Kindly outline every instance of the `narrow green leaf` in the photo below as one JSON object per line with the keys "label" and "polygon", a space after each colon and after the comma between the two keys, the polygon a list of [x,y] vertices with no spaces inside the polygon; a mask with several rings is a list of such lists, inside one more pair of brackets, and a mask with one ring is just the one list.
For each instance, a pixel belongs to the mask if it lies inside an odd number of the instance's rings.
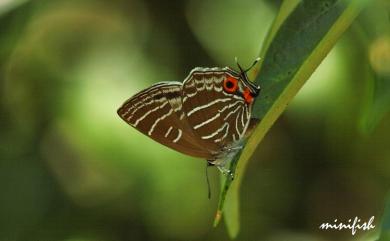
{"label": "narrow green leaf", "polygon": [[390,109],[390,74],[386,75],[372,71],[371,70],[371,75],[372,75],[370,79],[372,87],[370,88],[372,92],[369,96],[367,101],[368,101],[366,109],[361,120],[361,128],[364,133],[368,133],[375,129],[375,128],[382,119],[384,115],[388,113]]}
{"label": "narrow green leaf", "polygon": [[299,3],[301,1],[299,0],[292,0],[288,1],[285,1],[282,3],[277,16],[276,17],[266,37],[261,51],[260,56],[264,56],[265,53],[272,41],[275,36],[276,33],[279,29],[282,24]]}
{"label": "narrow green leaf", "polygon": [[363,11],[362,15],[359,19],[360,26],[368,47],[367,51],[368,59],[370,66],[369,77],[367,78],[369,82],[368,94],[366,96],[365,110],[360,121],[361,130],[366,133],[371,132],[380,121],[386,113],[390,112],[390,59],[389,55],[390,47],[390,21],[389,17],[390,7],[389,3],[385,4],[385,1],[376,1]]}
{"label": "narrow green leaf", "polygon": [[236,174],[233,182],[226,179],[220,195],[220,201],[216,217],[221,217],[223,211],[229,234],[232,238],[236,237],[239,231],[239,191],[244,172],[250,158],[260,142],[272,125],[284,110],[287,105],[325,57],[343,33],[350,25],[360,11],[365,1],[354,0],[354,1],[319,0],[317,1],[301,1],[297,5],[291,4],[293,10],[289,11],[285,9],[278,14],[290,14],[279,18],[286,20],[282,23],[273,25],[278,31],[270,30],[270,36],[275,31],[274,35],[266,52],[260,73],[256,79],[256,83],[260,85],[262,89],[260,96],[256,102],[252,114],[254,118],[261,120],[251,135],[242,151],[235,159],[239,159],[237,166],[233,165]]}
{"label": "narrow green leaf", "polygon": [[0,16],[5,14],[14,9],[27,2],[29,0],[10,0],[12,1],[8,1],[0,2]]}

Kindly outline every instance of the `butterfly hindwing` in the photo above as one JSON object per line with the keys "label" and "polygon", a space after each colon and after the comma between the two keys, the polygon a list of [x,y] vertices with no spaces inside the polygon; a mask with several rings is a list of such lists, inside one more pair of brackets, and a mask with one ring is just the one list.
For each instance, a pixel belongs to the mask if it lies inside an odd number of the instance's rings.
{"label": "butterfly hindwing", "polygon": [[173,149],[188,155],[207,159],[213,157],[207,149],[201,148],[194,139],[194,135],[191,128],[186,125],[185,121],[179,119],[182,112],[182,100],[181,93],[182,83],[178,82],[162,82],[154,85],[132,97],[128,100],[119,108],[118,113],[123,120],[144,134],[158,142]]}

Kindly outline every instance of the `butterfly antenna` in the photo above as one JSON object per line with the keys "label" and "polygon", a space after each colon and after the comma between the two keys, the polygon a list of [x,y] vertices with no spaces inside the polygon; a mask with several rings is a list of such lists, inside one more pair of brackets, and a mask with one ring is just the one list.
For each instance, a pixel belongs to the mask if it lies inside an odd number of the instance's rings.
{"label": "butterfly antenna", "polygon": [[238,62],[238,58],[236,57],[235,56],[235,61],[237,65],[241,72],[241,73],[245,73],[245,72],[241,66]]}
{"label": "butterfly antenna", "polygon": [[243,70],[243,69],[239,63],[238,64],[238,59],[239,58],[235,57],[235,61],[237,65],[241,72],[242,73],[246,73],[251,69],[259,62],[261,58],[259,57],[255,59],[255,60],[250,67],[245,70]]}
{"label": "butterfly antenna", "polygon": [[244,71],[245,73],[249,71],[251,69],[259,62],[261,58],[259,57],[255,59],[255,60],[249,68]]}
{"label": "butterfly antenna", "polygon": [[208,199],[211,199],[211,191],[209,178],[208,173],[208,168],[209,166],[213,166],[213,164],[211,164],[208,160],[206,163],[206,171],[205,169],[206,174],[206,178],[208,190]]}

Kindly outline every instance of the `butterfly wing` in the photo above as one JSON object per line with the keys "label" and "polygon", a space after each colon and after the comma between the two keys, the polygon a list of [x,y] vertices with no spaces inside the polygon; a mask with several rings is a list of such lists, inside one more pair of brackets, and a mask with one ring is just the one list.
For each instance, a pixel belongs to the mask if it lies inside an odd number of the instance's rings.
{"label": "butterfly wing", "polygon": [[187,121],[193,129],[193,131],[200,139],[201,145],[212,147],[215,153],[223,153],[224,148],[234,146],[244,135],[249,123],[250,117],[250,107],[245,102],[244,97],[225,92],[223,85],[223,81],[228,77],[240,78],[234,75],[233,71],[227,68],[196,68],[190,74],[184,82],[182,87],[183,105],[183,109],[186,115]]}
{"label": "butterfly wing", "polygon": [[126,122],[144,134],[150,137],[156,141],[179,152],[196,157],[209,159],[213,156],[206,149],[202,148],[195,139],[192,130],[184,120],[180,120],[180,115],[182,115],[182,100],[181,93],[182,83],[178,82],[162,82],[154,85],[137,94],[126,101],[118,110],[119,116]]}

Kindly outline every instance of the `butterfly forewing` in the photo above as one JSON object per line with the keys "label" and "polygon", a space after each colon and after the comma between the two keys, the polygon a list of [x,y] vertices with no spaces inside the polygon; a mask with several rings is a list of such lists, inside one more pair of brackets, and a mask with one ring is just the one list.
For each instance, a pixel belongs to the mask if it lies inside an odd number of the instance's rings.
{"label": "butterfly forewing", "polygon": [[183,84],[183,109],[186,114],[187,122],[192,126],[193,131],[200,140],[204,146],[212,147],[214,153],[221,153],[225,147],[231,146],[243,136],[249,122],[250,115],[248,106],[242,97],[234,94],[227,93],[223,87],[223,81],[229,76],[239,79],[232,71],[226,68],[222,69],[216,68],[199,68],[193,70]]}
{"label": "butterfly forewing", "polygon": [[213,157],[206,148],[202,148],[197,142],[191,129],[186,122],[180,119],[180,115],[183,115],[182,108],[182,102],[181,91],[182,83],[178,82],[163,82],[152,86],[129,99],[119,108],[118,113],[123,120],[144,134],[149,136],[158,142],[180,152],[189,155],[209,159]]}

